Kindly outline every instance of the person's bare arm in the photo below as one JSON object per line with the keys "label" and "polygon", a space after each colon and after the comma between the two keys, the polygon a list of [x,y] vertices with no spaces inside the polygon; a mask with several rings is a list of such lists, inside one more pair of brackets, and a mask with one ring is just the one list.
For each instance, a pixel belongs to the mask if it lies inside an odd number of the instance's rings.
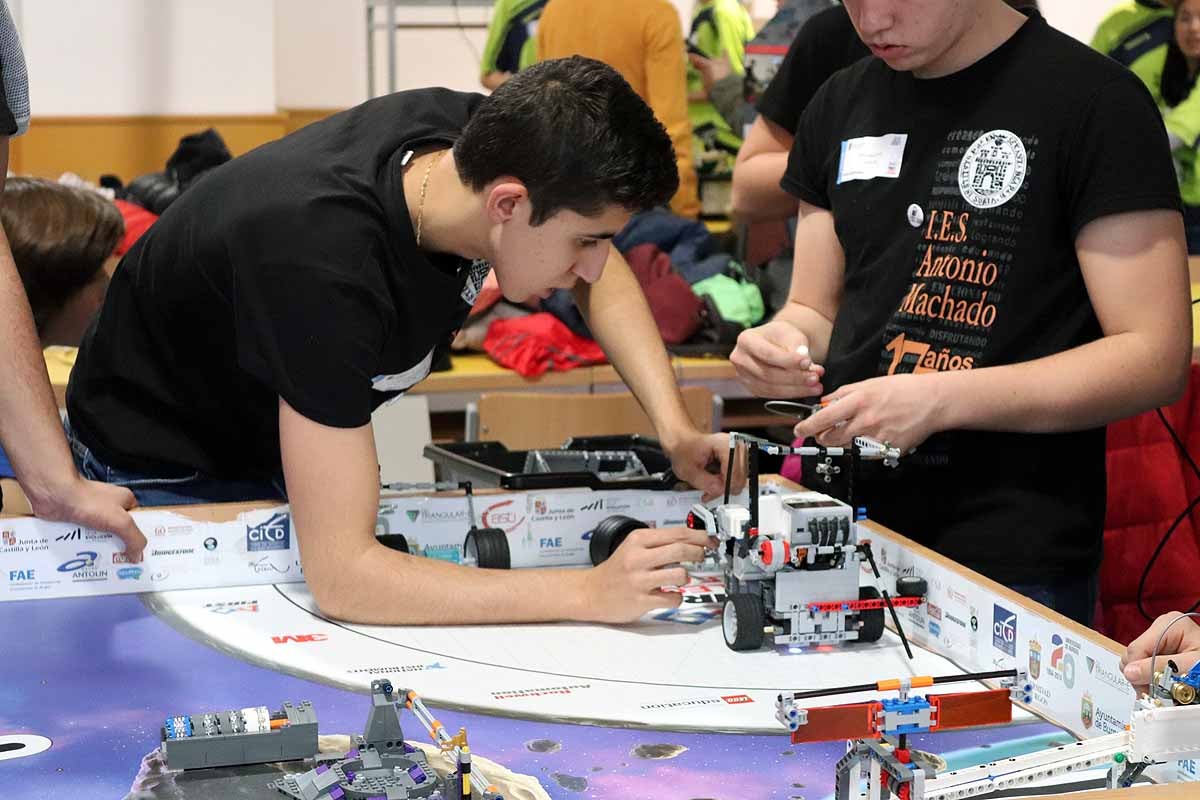
{"label": "person's bare arm", "polygon": [[1192,346],[1192,333],[1186,253],[1181,217],[1176,211],[1136,211],[1102,218],[1085,225],[1076,239],[1076,248],[1087,291],[1104,335],[1098,340],[1046,357],[1021,363],[970,370],[887,376],[845,386],[825,398],[832,404],[797,427],[797,435],[815,435],[832,445],[854,435],[868,435],[907,450],[940,430],[967,429],[1037,433],[1079,430],[1098,426],[1176,401],[1186,386]]}
{"label": "person's bare arm", "polygon": [[507,71],[495,70],[480,76],[481,84],[490,91],[493,91],[503,84],[512,77],[512,73]]}
{"label": "person's bare arm", "polygon": [[606,563],[591,569],[494,570],[465,567],[393,551],[379,544],[374,536],[379,497],[379,476],[371,425],[350,429],[327,427],[304,417],[281,399],[279,403],[280,442],[285,478],[306,581],[322,613],[352,622],[386,624],[458,624],[578,620],[612,622],[630,621],[655,608],[678,606],[680,595],[658,591],[663,585],[680,585],[686,581],[684,568],[672,565],[702,559],[706,535],[683,528],[635,531]]}
{"label": "person's bare arm", "polygon": [[723,478],[704,469],[710,461],[726,466],[728,440],[724,434],[703,434],[697,430],[686,410],[668,357],[652,315],[638,282],[627,263],[615,247],[610,247],[609,256],[600,279],[594,285],[580,280],[574,292],[576,302],[594,336],[648,415],[664,447],[670,456],[677,475],[711,497],[723,492]]}
{"label": "person's bare arm", "polygon": [[743,222],[752,222],[785,219],[797,213],[799,201],[781,188],[780,182],[786,170],[789,153],[794,141],[793,134],[759,114],[753,123],[737,155],[732,182],[732,209],[735,216]]}
{"label": "person's bare arm", "polygon": [[827,354],[833,323],[841,299],[845,257],[836,233],[831,211],[800,202],[795,243],[793,273],[787,302],[769,323],[742,332],[730,359],[742,381],[756,396],[772,398],[808,397],[822,393],[823,362]]}
{"label": "person's bare arm", "polygon": [[[124,541],[127,555],[138,559],[146,541],[127,511],[136,504],[129,489],[85,480],[78,475],[62,427],[29,305],[5,234],[0,228],[0,377],[0,439],[35,515],[51,521],[68,521],[98,530],[112,532]],[[8,140],[5,136],[0,147],[0,191],[7,170]]]}

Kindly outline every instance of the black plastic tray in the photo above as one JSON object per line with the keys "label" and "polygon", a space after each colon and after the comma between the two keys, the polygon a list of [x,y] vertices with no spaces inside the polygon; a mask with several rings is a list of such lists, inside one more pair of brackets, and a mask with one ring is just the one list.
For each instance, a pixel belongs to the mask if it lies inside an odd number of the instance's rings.
{"label": "black plastic tray", "polygon": [[607,479],[588,471],[537,473],[523,472],[529,450],[510,451],[503,443],[489,441],[426,445],[424,455],[436,464],[444,480],[471,481],[474,487],[532,490],[578,487],[597,489],[636,489],[667,490],[675,488],[678,480],[671,469],[670,461],[657,440],[637,435],[572,437],[560,449],[582,451],[632,451],[637,455],[649,474],[645,476]]}

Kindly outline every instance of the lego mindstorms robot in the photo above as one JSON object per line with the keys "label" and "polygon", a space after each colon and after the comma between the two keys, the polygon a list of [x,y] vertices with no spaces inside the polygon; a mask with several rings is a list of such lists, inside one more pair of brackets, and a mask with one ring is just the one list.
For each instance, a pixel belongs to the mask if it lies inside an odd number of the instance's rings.
{"label": "lego mindstorms robot", "polygon": [[[888,609],[908,655],[913,657],[894,607],[920,605],[927,589],[925,580],[908,575],[897,579],[897,597],[874,585],[860,586],[860,563],[867,562],[877,582],[881,577],[868,540],[861,539],[852,506],[815,491],[759,495],[759,454],[817,456],[821,461],[816,472],[821,476],[842,468],[835,463],[844,458],[882,461],[894,466],[901,454],[896,450],[860,436],[851,447],[790,447],[740,433],[730,433],[731,448],[724,503],[712,509],[697,503],[687,516],[688,527],[705,531],[718,540],[716,557],[723,571],[726,594],[723,616],[725,644],[737,651],[760,649],[769,630],[774,644],[803,645],[849,641],[878,641],[884,630],[884,608]],[[747,505],[729,502],[736,445],[746,446],[749,499]]]}

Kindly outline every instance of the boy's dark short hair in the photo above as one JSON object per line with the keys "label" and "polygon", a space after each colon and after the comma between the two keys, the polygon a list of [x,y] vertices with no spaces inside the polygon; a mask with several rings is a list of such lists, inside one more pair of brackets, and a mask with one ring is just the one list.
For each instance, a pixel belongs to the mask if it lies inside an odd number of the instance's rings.
{"label": "boy's dark short hair", "polygon": [[124,222],[120,212],[113,203],[93,191],[66,186],[45,179],[13,177],[8,179],[0,196],[0,217],[21,279],[30,303],[38,332],[42,333],[45,327],[76,293],[93,281],[124,235]]}
{"label": "boy's dark short hair", "polygon": [[516,74],[480,104],[455,145],[454,152],[460,178],[478,192],[498,176],[514,176],[527,186],[533,208],[532,223],[537,226],[562,209],[593,216],[612,204],[636,213],[666,203],[677,191],[679,182],[673,146],[662,124],[621,75],[601,62],[579,56],[542,62]]}

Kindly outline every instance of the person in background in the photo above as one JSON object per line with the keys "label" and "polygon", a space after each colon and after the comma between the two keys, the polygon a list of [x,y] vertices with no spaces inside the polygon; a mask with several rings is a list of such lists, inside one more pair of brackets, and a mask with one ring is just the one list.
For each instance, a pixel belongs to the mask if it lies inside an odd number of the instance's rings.
{"label": "person in background", "polygon": [[538,60],[546,60],[581,55],[604,62],[621,74],[665,127],[673,145],[679,177],[679,189],[670,201],[671,210],[677,215],[695,219],[700,213],[697,176],[694,160],[686,94],[686,56],[679,14],[669,0],[609,0],[599,3],[588,0],[550,0],[543,12],[537,31]]}
{"label": "person in background", "polygon": [[1181,616],[1181,612],[1171,612],[1159,616],[1148,630],[1131,643],[1121,661],[1122,672],[1128,681],[1141,692],[1146,691],[1151,680],[1150,664],[1151,656],[1155,654],[1156,646],[1158,663],[1164,665],[1167,658],[1173,660],[1181,673],[1186,674],[1200,659],[1200,625],[1191,617],[1174,622]]}
{"label": "person in background", "polygon": [[481,58],[481,84],[489,90],[494,90],[518,71],[537,62],[537,50],[535,33],[539,18],[548,0],[497,0],[494,6],[486,43]]}
{"label": "person in background", "polygon": [[1116,7],[1100,22],[1091,43],[1092,48],[1112,58],[1133,71],[1150,91],[1156,102],[1161,102],[1160,87],[1167,46],[1173,36],[1172,16],[1175,0],[1127,0]]}
{"label": "person in background", "polygon": [[[745,46],[754,36],[753,24],[749,14],[739,0],[699,0],[695,8],[687,44],[690,54],[728,64],[734,74],[744,75]],[[723,132],[733,134],[740,144],[741,131],[733,131],[711,102],[702,74],[693,65],[688,69],[687,82],[690,121],[695,132],[709,125]]]}
{"label": "person in background", "polygon": [[114,254],[124,235],[124,223],[120,212],[115,205],[94,191],[65,186],[52,181],[35,178],[15,177],[9,179],[0,199],[0,217],[33,314],[33,318],[42,347],[60,346],[77,348],[87,327],[102,304],[105,291],[118,259]]}
{"label": "person in background", "polygon": [[[78,347],[87,326],[101,307],[110,276],[116,265],[115,251],[125,231],[121,214],[113,204],[93,191],[65,186],[43,179],[14,177],[9,179],[0,198],[0,217],[25,293],[28,298],[41,347]],[[0,449],[0,478],[16,477],[4,453]]]}
{"label": "person in background", "polygon": [[[68,521],[94,529],[114,533],[125,542],[126,554],[135,561],[147,542],[127,511],[136,504],[132,493],[126,488],[85,480],[78,474],[65,437],[44,362],[33,316],[6,238],[0,230],[0,377],[0,446],[8,452],[14,471],[35,515],[50,521]],[[23,133],[31,117],[26,69],[18,35],[6,2],[0,1],[0,71],[5,89],[0,95],[0,189],[7,173],[9,137]]]}
{"label": "person in background", "polygon": [[1197,162],[1197,148],[1200,143],[1200,92],[1196,87],[1197,72],[1200,68],[1200,0],[1180,0],[1174,17],[1173,36],[1168,43],[1160,81],[1159,102],[1176,166],[1184,208],[1184,217],[1189,255],[1200,255],[1200,173]]}

